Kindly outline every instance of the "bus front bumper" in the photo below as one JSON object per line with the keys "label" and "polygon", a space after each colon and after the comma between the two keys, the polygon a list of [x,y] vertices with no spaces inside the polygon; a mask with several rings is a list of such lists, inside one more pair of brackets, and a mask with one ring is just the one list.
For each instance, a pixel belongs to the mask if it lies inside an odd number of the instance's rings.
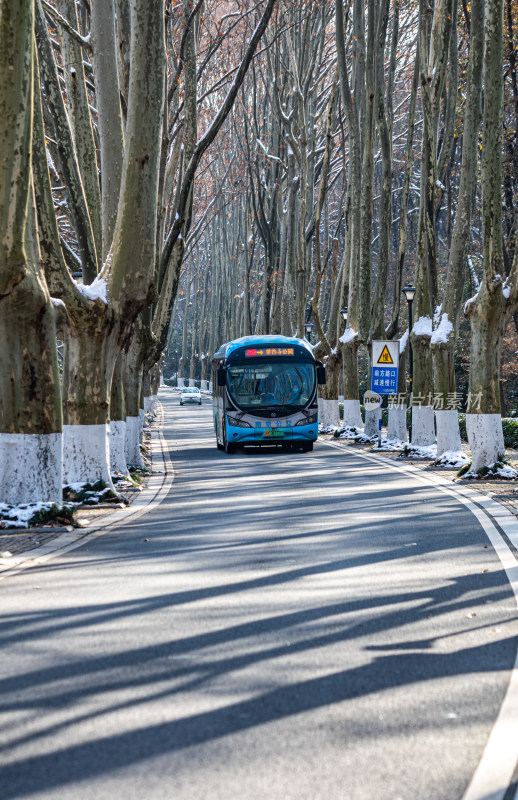
{"label": "bus front bumper", "polygon": [[317,424],[289,427],[263,428],[245,429],[232,426],[227,426],[227,441],[242,444],[280,444],[283,442],[293,443],[294,442],[312,442],[317,440],[318,436],[318,428]]}

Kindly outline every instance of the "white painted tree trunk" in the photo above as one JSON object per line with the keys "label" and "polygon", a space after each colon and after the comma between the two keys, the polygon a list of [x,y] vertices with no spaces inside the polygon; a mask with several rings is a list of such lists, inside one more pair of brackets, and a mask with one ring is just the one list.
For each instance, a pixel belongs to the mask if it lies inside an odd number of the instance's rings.
{"label": "white painted tree trunk", "polygon": [[505,451],[501,414],[466,414],[466,421],[467,433],[472,455],[472,461],[470,472],[476,472],[482,467],[494,463]]}
{"label": "white painted tree trunk", "polygon": [[102,479],[109,487],[113,488],[111,479],[109,445],[109,424],[99,424],[95,425],[63,425],[63,484],[68,485],[74,483],[94,483]]}
{"label": "white painted tree trunk", "polygon": [[212,381],[209,381],[209,385],[208,389],[211,394],[212,394],[213,390],[213,385]]}
{"label": "white painted tree trunk", "polygon": [[459,427],[457,410],[437,410],[435,414],[437,433],[437,456],[438,460],[445,452],[460,452],[462,449]]}
{"label": "white painted tree trunk", "polygon": [[110,421],[110,467],[112,473],[117,473],[127,474],[128,470],[126,462],[125,451],[125,438],[126,422],[121,420]]}
{"label": "white painted tree trunk", "polygon": [[157,399],[155,395],[144,397],[144,413],[146,414],[155,412],[154,411]]}
{"label": "white painted tree trunk", "polygon": [[188,382],[189,387],[195,387],[196,383],[195,379],[189,377]]}
{"label": "white painted tree trunk", "polygon": [[363,422],[361,417],[360,404],[359,400],[345,399],[343,404],[344,410],[343,423],[344,427],[356,427],[363,428]]}
{"label": "white painted tree trunk", "polygon": [[433,406],[426,406],[412,406],[412,437],[411,444],[418,446],[429,446],[435,443],[434,411]]}
{"label": "white painted tree trunk", "polygon": [[139,411],[139,442],[142,442],[143,437],[143,433],[145,421],[145,413],[144,409],[140,408]]}
{"label": "white painted tree trunk", "polygon": [[324,427],[333,427],[335,428],[340,427],[339,406],[337,399],[330,399],[318,398],[318,420],[320,425]]}
{"label": "white painted tree trunk", "polygon": [[203,391],[208,391],[209,389],[209,383],[207,380],[203,379],[202,378],[201,383],[200,389],[203,393]]}
{"label": "white painted tree trunk", "polygon": [[399,441],[406,442],[407,440],[406,415],[407,409],[406,403],[405,405],[389,406],[388,413],[388,417],[387,440],[392,441]]}
{"label": "white painted tree trunk", "polygon": [[378,423],[380,418],[381,412],[381,408],[370,410],[367,409],[365,413],[365,421],[364,432],[365,436],[370,437],[377,436],[379,431]]}
{"label": "white painted tree trunk", "polygon": [[47,502],[62,505],[62,433],[39,434],[0,433],[0,503],[6,503],[15,505],[38,502]]}
{"label": "white painted tree trunk", "polygon": [[128,467],[129,466],[134,466],[143,468],[145,466],[140,451],[140,417],[127,416],[126,421],[125,454]]}
{"label": "white painted tree trunk", "polygon": [[178,377],[177,380],[177,387],[180,388],[184,388],[185,384],[185,378],[181,377]]}

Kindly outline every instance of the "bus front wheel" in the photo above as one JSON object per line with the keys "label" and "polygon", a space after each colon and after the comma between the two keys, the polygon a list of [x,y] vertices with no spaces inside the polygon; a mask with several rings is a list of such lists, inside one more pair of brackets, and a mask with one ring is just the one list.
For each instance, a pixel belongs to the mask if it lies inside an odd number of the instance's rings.
{"label": "bus front wheel", "polygon": [[313,442],[307,442],[302,445],[302,448],[303,452],[312,452],[313,450]]}
{"label": "bus front wheel", "polygon": [[227,442],[225,446],[225,450],[227,454],[233,454],[235,453],[237,448],[235,444],[233,443],[229,443]]}

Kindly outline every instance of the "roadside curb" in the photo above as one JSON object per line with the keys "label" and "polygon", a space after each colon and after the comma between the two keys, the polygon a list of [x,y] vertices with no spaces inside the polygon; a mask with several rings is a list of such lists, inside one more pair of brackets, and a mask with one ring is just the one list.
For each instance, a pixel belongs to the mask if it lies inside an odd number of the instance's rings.
{"label": "roadside curb", "polygon": [[55,556],[68,552],[124,524],[134,521],[157,506],[164,500],[172,485],[174,478],[174,470],[163,434],[164,418],[164,410],[162,404],[157,400],[158,412],[151,428],[152,453],[157,456],[157,463],[153,468],[146,486],[135,500],[128,506],[97,518],[91,525],[60,534],[39,547],[19,553],[3,560],[0,566],[0,581],[12,576],[25,569],[43,564]]}
{"label": "roadside curb", "polygon": [[[381,456],[352,449],[346,450],[344,446],[334,442],[323,440],[328,446],[393,470],[410,475],[425,485],[434,487],[462,503],[475,516],[487,535],[506,574],[518,608],[518,521],[513,513],[491,498],[466,485],[455,485],[443,477],[427,473],[410,464],[396,464]],[[461,800],[518,800],[516,785],[518,778],[517,732],[518,722],[518,650],[510,674],[509,684],[498,714],[481,759]]]}

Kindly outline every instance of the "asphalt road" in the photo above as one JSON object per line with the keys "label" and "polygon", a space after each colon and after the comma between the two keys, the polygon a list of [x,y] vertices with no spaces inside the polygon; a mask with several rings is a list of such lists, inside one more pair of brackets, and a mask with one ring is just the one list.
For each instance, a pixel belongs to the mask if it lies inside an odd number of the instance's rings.
{"label": "asphalt road", "polygon": [[477,520],[458,501],[405,475],[319,443],[313,453],[240,452],[233,456],[217,451],[212,433],[212,405],[180,408],[169,392],[165,397],[166,435],[175,469],[175,481],[166,499],[150,513],[45,564],[12,577],[0,583],[0,799],[67,800],[461,800],[479,761],[506,691],[516,654],[518,627],[515,600],[500,563]]}

